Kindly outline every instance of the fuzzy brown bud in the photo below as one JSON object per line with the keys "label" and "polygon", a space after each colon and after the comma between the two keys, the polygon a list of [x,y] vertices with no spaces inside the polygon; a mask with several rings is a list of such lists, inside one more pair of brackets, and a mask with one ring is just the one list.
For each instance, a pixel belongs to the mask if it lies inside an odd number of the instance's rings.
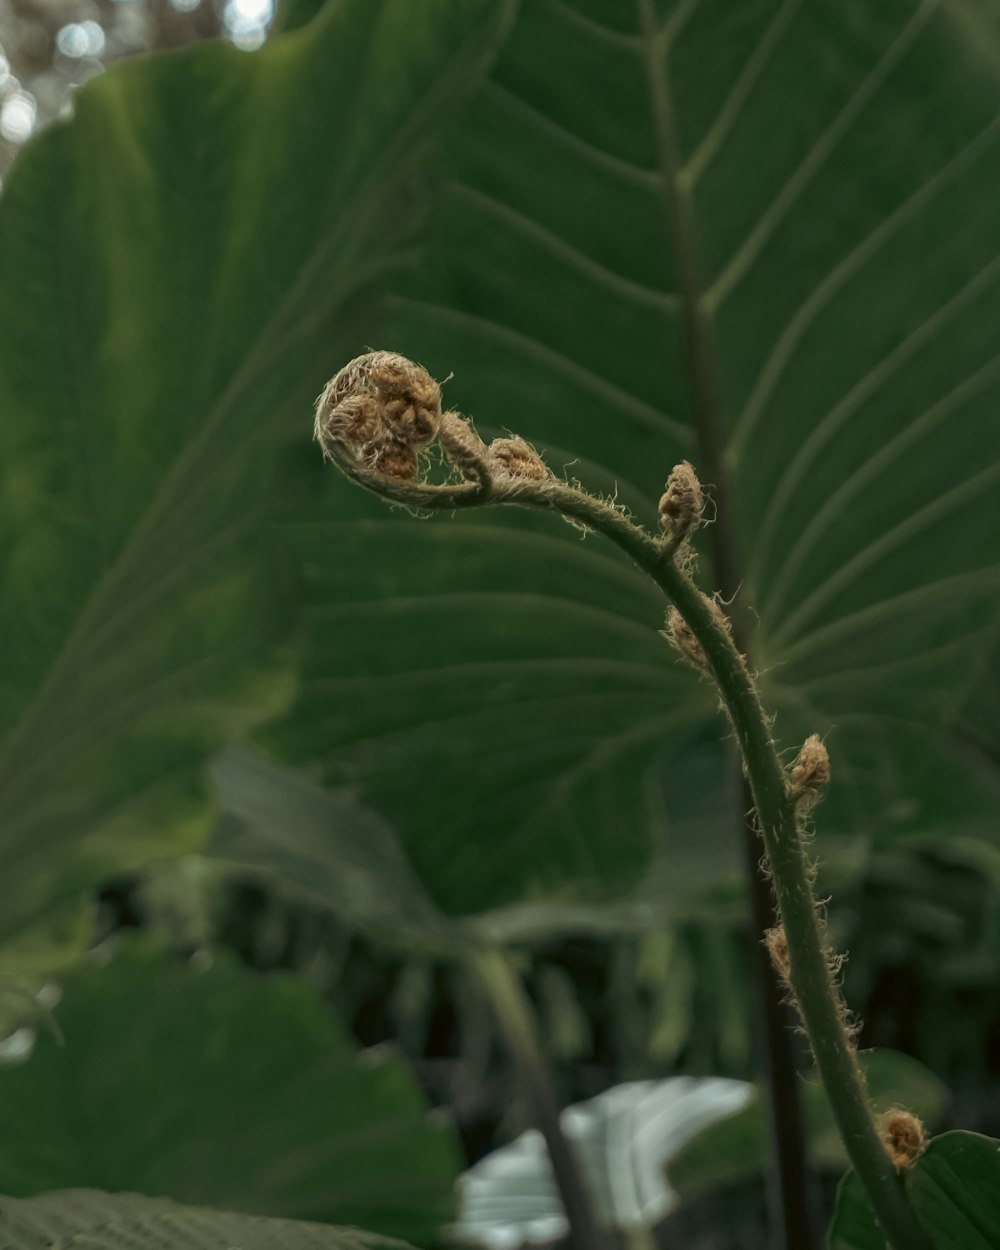
{"label": "fuzzy brown bud", "polygon": [[685,460],[673,468],[667,480],[665,492],[659,502],[659,514],[661,527],[666,533],[681,539],[695,528],[701,519],[705,503],[703,490],[693,466]]}
{"label": "fuzzy brown bud", "polygon": [[927,1136],[923,1125],[919,1119],[911,1113],[904,1110],[895,1109],[886,1113],[881,1119],[881,1135],[892,1162],[897,1171],[905,1171],[910,1170],[927,1148]]}
{"label": "fuzzy brown bud", "polygon": [[668,610],[666,621],[666,636],[678,652],[698,669],[706,669],[708,665],[706,653],[685,619],[676,607],[671,606]]}
{"label": "fuzzy brown bud", "polygon": [[791,991],[791,963],[786,932],[783,925],[777,925],[765,931],[764,942],[773,966],[780,979],[787,989]]}
{"label": "fuzzy brown bud", "polygon": [[[704,671],[709,667],[707,655],[692,629],[676,607],[672,606],[667,611],[665,635],[670,643],[695,667]],[[701,595],[702,601],[715,619],[727,632],[731,632],[731,623],[725,612],[716,599]]]}
{"label": "fuzzy brown bud", "polygon": [[520,437],[515,437],[496,439],[489,446],[490,454],[510,476],[542,481],[550,476],[550,472],[538,452],[530,444]]}
{"label": "fuzzy brown bud", "polygon": [[412,478],[416,471],[416,450],[431,442],[437,435],[440,419],[441,398],[439,385],[424,368],[395,353],[380,351],[368,353],[353,360],[337,373],[326,386],[317,404],[314,435],[328,454],[333,443],[348,448],[357,458],[385,476]]}
{"label": "fuzzy brown bud", "polygon": [[820,798],[830,780],[830,764],[827,749],[818,735],[812,734],[804,743],[790,771],[788,781],[789,792],[792,798],[799,801],[815,802]]}

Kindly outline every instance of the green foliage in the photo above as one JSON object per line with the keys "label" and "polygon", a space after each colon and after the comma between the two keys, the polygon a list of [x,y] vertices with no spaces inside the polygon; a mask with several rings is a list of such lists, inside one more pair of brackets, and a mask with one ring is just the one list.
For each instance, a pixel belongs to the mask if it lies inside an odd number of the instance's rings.
{"label": "green foliage", "polygon": [[461,1166],[450,1131],[429,1119],[421,1096],[400,1062],[384,1050],[360,1055],[327,1010],[300,980],[283,976],[256,977],[220,955],[200,970],[143,947],[125,951],[108,966],[81,971],[67,985],[58,1016],[64,1042],[43,1033],[29,1062],[0,1070],[0,1193],[28,1197],[46,1190],[81,1187],[156,1195],[255,1214],[346,1223],[420,1240],[432,1238],[451,1213],[451,1186]]}
{"label": "green foliage", "polygon": [[[915,1207],[937,1250],[994,1250],[1000,1225],[1000,1141],[963,1131],[947,1132],[931,1142],[912,1170],[905,1174],[904,1185]],[[884,1250],[884,1238],[877,1229],[853,1172],[843,1180],[829,1237],[829,1250]]]}
{"label": "green foliage", "polygon": [[[569,933],[596,935],[644,932],[663,921],[661,882],[655,869],[643,891],[618,905],[595,906],[551,899],[491,909],[462,920],[448,918],[438,909],[408,859],[400,830],[346,792],[327,790],[302,774],[245,748],[230,748],[214,761],[211,770],[220,812],[210,845],[212,856],[235,875],[261,879],[273,891],[337,917],[342,922],[362,930],[382,944],[405,949],[425,949],[449,956],[461,955],[470,939],[500,942],[539,942]],[[681,865],[676,881],[690,888],[698,879],[698,873],[685,874]],[[692,830],[707,828],[711,818],[703,816],[692,822]]]}
{"label": "green foliage", "polygon": [[221,812],[211,843],[212,854],[237,875],[260,876],[274,889],[328,912],[386,943],[412,949],[424,946],[454,951],[462,935],[433,905],[404,855],[394,830],[374,813],[343,796],[326,792],[305,778],[250,751],[233,748],[219,756],[211,770]]}
{"label": "green foliage", "polygon": [[348,1229],[276,1219],[264,1219],[180,1205],[169,1200],[82,1190],[61,1192],[27,1200],[0,1198],[0,1235],[4,1245],[23,1250],[64,1250],[85,1244],[89,1250],[132,1250],[153,1244],[160,1250],[219,1250],[224,1246],[239,1246],[241,1250],[406,1250],[402,1243]]}
{"label": "green foliage", "polygon": [[358,321],[378,279],[399,262],[419,216],[429,141],[474,83],[498,34],[501,0],[433,0],[430,5],[349,0],[327,5],[317,20],[249,57],[220,43],[119,66],[80,92],[72,124],[53,126],[20,154],[0,199],[0,631],[7,656],[0,679],[0,849],[6,882],[0,941],[16,940],[101,877],[198,842],[210,817],[202,772],[208,755],[280,707],[291,684],[268,651],[294,617],[294,579],[275,562],[259,532],[296,484],[273,490],[280,446],[307,440],[309,405],[326,375],[354,347]]}
{"label": "green foliage", "polygon": [[[828,732],[836,779],[820,827],[889,844],[906,835],[997,843],[999,456],[990,432],[1000,396],[994,329],[1000,305],[995,204],[1000,196],[1000,38],[985,0],[847,2],[530,0],[509,29],[513,0],[291,0],[275,39],[253,56],[211,45],[116,68],[79,93],[75,118],[27,145],[0,200],[0,638],[0,797],[4,976],[40,973],[88,939],[92,888],[108,876],[201,845],[213,819],[205,766],[226,745],[251,735],[311,778],[221,760],[219,852],[245,869],[283,875],[301,896],[409,949],[453,950],[466,940],[641,930],[739,866],[734,830],[742,814],[712,695],[665,650],[660,595],[603,542],[536,516],[483,516],[431,524],[384,509],[306,462],[310,403],[326,377],[373,339],[423,360],[485,434],[513,430],[544,447],[550,465],[618,498],[648,523],[669,466],[690,457],[714,488],[721,513],[701,557],[752,612],[752,658],[783,743]],[[59,1018],[68,1049],[43,1035],[29,1064],[0,1074],[0,1187],[19,1194],[59,1185],[150,1188],[191,1200],[385,1225],[386,1144],[348,1126],[404,1124],[396,1167],[433,1199],[398,1223],[432,1237],[442,1219],[450,1150],[394,1064],[362,1075],[337,1028],[288,981],[253,986],[232,968],[182,972],[142,956],[72,980]],[[986,1220],[994,1155],[969,1134],[937,1140],[906,1183],[932,1227],[963,1230],[947,1195],[958,1168],[967,1220]],[[62,1197],[3,1206],[47,1238],[99,1237],[108,1199]],[[700,970],[689,959],[661,1003],[660,1057],[676,1057]],[[842,1194],[836,1246],[869,1246],[871,1225],[850,1180]],[[746,1030],[720,1012],[720,1049],[741,1061]],[[137,1238],[134,1204],[112,1216],[109,1247]],[[329,1172],[350,1166],[359,1186],[330,1197]],[[251,1244],[252,1231],[218,1226],[204,1234]],[[921,908],[920,924],[951,924],[947,908]],[[733,971],[709,942],[707,967]]]}

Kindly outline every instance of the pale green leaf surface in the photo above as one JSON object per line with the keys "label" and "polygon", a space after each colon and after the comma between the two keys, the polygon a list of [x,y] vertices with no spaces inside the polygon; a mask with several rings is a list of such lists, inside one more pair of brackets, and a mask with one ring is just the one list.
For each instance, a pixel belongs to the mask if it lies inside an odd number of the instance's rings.
{"label": "pale green leaf surface", "polygon": [[82,1187],[143,1193],[263,1215],[350,1223],[419,1240],[432,1237],[449,1215],[458,1155],[450,1130],[430,1120],[421,1094],[400,1061],[383,1050],[360,1054],[325,1006],[301,981],[282,976],[257,977],[224,958],[201,970],[141,949],[124,952],[108,966],[79,973],[68,984],[57,1017],[65,1042],[41,1034],[32,1057],[19,1067],[0,1069],[0,1192],[25,1198],[51,1189]]}
{"label": "pale green leaf surface", "polygon": [[501,0],[331,0],[312,22],[250,56],[220,42],[117,66],[75,96],[75,120],[52,126],[20,154],[0,199],[0,702],[0,850],[5,878],[0,938],[9,941],[99,876],[198,841],[209,819],[201,765],[222,743],[268,715],[288,695],[288,679],[260,666],[261,649],[294,615],[286,571],[269,560],[258,526],[268,509],[278,447],[284,438],[307,444],[309,404],[335,362],[357,350],[372,282],[398,261],[418,216],[428,144],[475,82],[499,35]]}
{"label": "pale green leaf surface", "polygon": [[[757,623],[753,654],[784,745],[812,731],[828,734],[836,777],[821,828],[887,834],[949,827],[995,837],[996,770],[971,771],[963,749],[944,737],[992,640],[1000,595],[1000,448],[995,435],[1000,375],[994,329],[1000,310],[1000,73],[975,25],[989,5],[912,0],[849,2],[686,0],[677,4],[542,0],[524,7],[494,71],[450,142],[452,181],[436,216],[432,253],[398,288],[388,345],[453,378],[446,397],[488,434],[512,429],[544,447],[551,465],[618,497],[649,525],[669,467],[688,456],[718,489],[727,478],[736,570]],[[323,758],[329,781],[357,786],[411,832],[422,875],[442,902],[472,907],[568,887],[612,891],[641,869],[650,834],[671,836],[660,791],[664,759],[713,713],[710,699],[657,638],[663,603],[616,552],[547,518],[489,515],[419,522],[362,506],[343,482],[331,481],[325,517],[297,527],[312,601],[309,680],[282,745],[298,758]],[[684,344],[691,320],[704,336],[708,372],[699,382]],[[722,446],[722,467],[702,463],[711,423]],[[731,832],[719,828],[696,848],[709,863]]]}
{"label": "pale green leaf surface", "polygon": [[[903,1181],[917,1214],[937,1250],[995,1250],[1000,1240],[1000,1141],[965,1131],[952,1131],[935,1138]],[[884,1250],[885,1240],[877,1228],[853,1171],[842,1182],[828,1240],[829,1250]]]}
{"label": "pale green leaf surface", "polygon": [[[690,773],[688,756],[681,750],[669,775],[679,800],[670,809],[671,830],[678,843],[655,862],[639,890],[615,904],[547,898],[490,908],[456,923],[437,908],[414,869],[413,858],[419,861],[421,845],[411,845],[407,854],[403,833],[346,793],[326,790],[301,774],[245,748],[231,747],[212,763],[211,773],[220,808],[209,852],[231,874],[261,879],[271,888],[336,916],[340,922],[363,930],[380,943],[450,955],[465,953],[470,938],[503,944],[552,940],[558,936],[639,933],[662,927],[666,905],[713,882],[725,860],[706,864],[696,848],[720,821],[719,807],[698,802],[696,812],[684,810]],[[464,886],[461,877],[440,873],[435,884],[447,880],[457,892]],[[698,744],[698,767],[711,757],[703,744]],[[714,784],[714,775],[706,773],[706,784]]]}
{"label": "pale green leaf surface", "polygon": [[343,922],[363,929],[382,942],[396,943],[410,951],[419,946],[450,949],[460,938],[429,899],[402,850],[395,831],[374,813],[343,796],[320,789],[304,777],[244,748],[231,747],[213,762],[211,773],[219,804],[219,816],[210,845],[211,854],[235,874],[256,877],[310,905],[332,912]]}
{"label": "pale green leaf surface", "polygon": [[[563,1130],[574,1147],[601,1221],[609,1230],[630,1231],[652,1227],[679,1202],[667,1176],[672,1161],[685,1145],[746,1104],[754,1089],[748,1083],[727,1078],[683,1076],[618,1084],[593,1099],[564,1108],[560,1118]],[[500,1250],[513,1246],[545,1245],[566,1234],[567,1225],[540,1132],[532,1128],[480,1160],[460,1177],[458,1219],[452,1233],[459,1242]]]}
{"label": "pale green leaf surface", "polygon": [[404,1250],[403,1243],[364,1233],[357,1229],[331,1227],[313,1223],[268,1219],[181,1205],[162,1198],[155,1199],[131,1194],[109,1194],[88,1190],[69,1190],[30,1199],[0,1198],[0,1244],[7,1250],[63,1250],[86,1246],[88,1250],[233,1250],[234,1246],[242,1250]]}

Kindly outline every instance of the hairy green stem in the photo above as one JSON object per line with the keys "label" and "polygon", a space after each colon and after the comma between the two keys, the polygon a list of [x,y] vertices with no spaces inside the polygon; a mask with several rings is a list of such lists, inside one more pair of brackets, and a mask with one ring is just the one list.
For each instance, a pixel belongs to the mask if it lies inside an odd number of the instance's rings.
{"label": "hairy green stem", "polygon": [[539,1041],[532,1011],[519,976],[502,950],[496,947],[476,949],[469,957],[469,964],[490,1000],[498,1025],[513,1059],[521,1082],[530,1098],[544,1138],[570,1230],[570,1242],[575,1250],[606,1250],[605,1238],[601,1231],[590,1193],[572,1145],[562,1131],[559,1106],[543,1051]]}
{"label": "hairy green stem", "polygon": [[[675,559],[677,542],[658,541],[615,506],[555,477],[511,474],[493,459],[488,448],[453,414],[444,414],[441,439],[453,464],[461,467],[466,482],[442,485],[373,473],[351,448],[335,438],[322,439],[325,453],[355,481],[393,501],[416,508],[453,510],[492,503],[518,505],[553,512],[604,535],[629,555],[663,590],[697,641],[714,676],[736,736],[766,852],[774,892],[787,941],[792,986],[841,1138],[882,1230],[894,1250],[932,1250],[878,1134],[846,1020],[846,1010],[832,970],[824,922],[812,890],[812,868],[802,842],[797,812],[754,679],[725,622]],[[531,1054],[540,1054],[520,988],[499,955],[482,966],[508,1002],[515,1024],[500,1018],[512,1047],[525,1057],[523,1072],[548,1123],[549,1150],[562,1154],[565,1148],[551,1091]],[[581,1195],[571,1153],[562,1160],[574,1203]],[[444,424],[450,422],[447,443]]]}
{"label": "hairy green stem", "polygon": [[616,508],[561,483],[550,487],[534,502],[524,493],[517,502],[555,509],[599,531],[625,551],[663,589],[691,629],[706,654],[733,725],[748,778],[767,855],[780,915],[787,935],[793,985],[821,1078],[846,1150],[884,1232],[895,1250],[930,1250],[931,1243],[921,1227],[876,1130],[855,1050],[846,1032],[843,1001],[831,971],[825,929],[813,894],[810,863],[803,847],[794,804],[788,794],[785,777],[753,677],[725,628],[715,617],[702,593],[655,541]]}

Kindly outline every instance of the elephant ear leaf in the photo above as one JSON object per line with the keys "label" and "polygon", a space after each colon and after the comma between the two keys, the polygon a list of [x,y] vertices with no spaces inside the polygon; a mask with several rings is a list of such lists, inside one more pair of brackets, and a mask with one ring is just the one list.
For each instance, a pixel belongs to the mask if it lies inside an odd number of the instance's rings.
{"label": "elephant ear leaf", "polygon": [[[835,780],[821,820],[823,830],[925,832],[945,824],[969,766],[951,728],[994,639],[1000,590],[999,362],[994,328],[1000,313],[1000,65],[987,5],[911,0],[881,5],[769,0],[754,5],[549,0],[524,5],[492,73],[449,139],[451,179],[439,203],[428,257],[396,286],[388,344],[451,381],[447,398],[487,435],[516,432],[544,451],[550,466],[616,498],[650,526],[670,466],[688,458],[712,491],[719,519],[703,534],[702,583],[739,596],[753,623],[752,655],[783,746],[828,733]],[[311,669],[282,747],[325,768],[328,782],[358,787],[409,834],[428,887],[450,908],[617,890],[644,871],[651,838],[729,868],[723,845],[740,814],[733,789],[715,839],[686,844],[672,813],[692,799],[708,765],[681,776],[670,765],[715,715],[711,699],[661,644],[661,598],[604,543],[543,518],[493,513],[428,523],[366,509],[337,481],[325,509],[295,531],[308,576]],[[1000,783],[993,769],[961,814],[967,831],[994,838]],[[996,701],[978,710],[996,725]]]}
{"label": "elephant ear leaf", "polygon": [[308,442],[308,409],[333,361],[353,351],[374,288],[412,237],[430,144],[475,84],[501,33],[504,0],[433,0],[417,5],[372,0],[325,4],[312,21],[250,55],[218,42],[115,66],[79,93],[72,122],[54,125],[25,147],[6,181],[0,205],[0,626],[5,658],[0,673],[0,849],[6,884],[0,935],[16,968],[10,946],[100,876],[197,842],[210,820],[202,774],[204,761],[222,744],[283,704],[290,680],[265,657],[295,603],[284,578],[268,562],[258,529],[269,513],[276,452],[289,437]]}
{"label": "elephant ear leaf", "polygon": [[360,1053],[346,1031],[305,983],[290,976],[259,977],[218,956],[209,967],[184,964],[140,943],[120,952],[109,965],[77,972],[67,983],[57,1016],[64,1043],[42,1033],[29,1060],[0,1070],[0,1191],[24,1199],[49,1190],[79,1188],[152,1194],[264,1216],[304,1218],[351,1224],[420,1241],[433,1238],[451,1213],[453,1182],[460,1168],[457,1147],[449,1127],[433,1118],[403,1062],[386,1047]]}

